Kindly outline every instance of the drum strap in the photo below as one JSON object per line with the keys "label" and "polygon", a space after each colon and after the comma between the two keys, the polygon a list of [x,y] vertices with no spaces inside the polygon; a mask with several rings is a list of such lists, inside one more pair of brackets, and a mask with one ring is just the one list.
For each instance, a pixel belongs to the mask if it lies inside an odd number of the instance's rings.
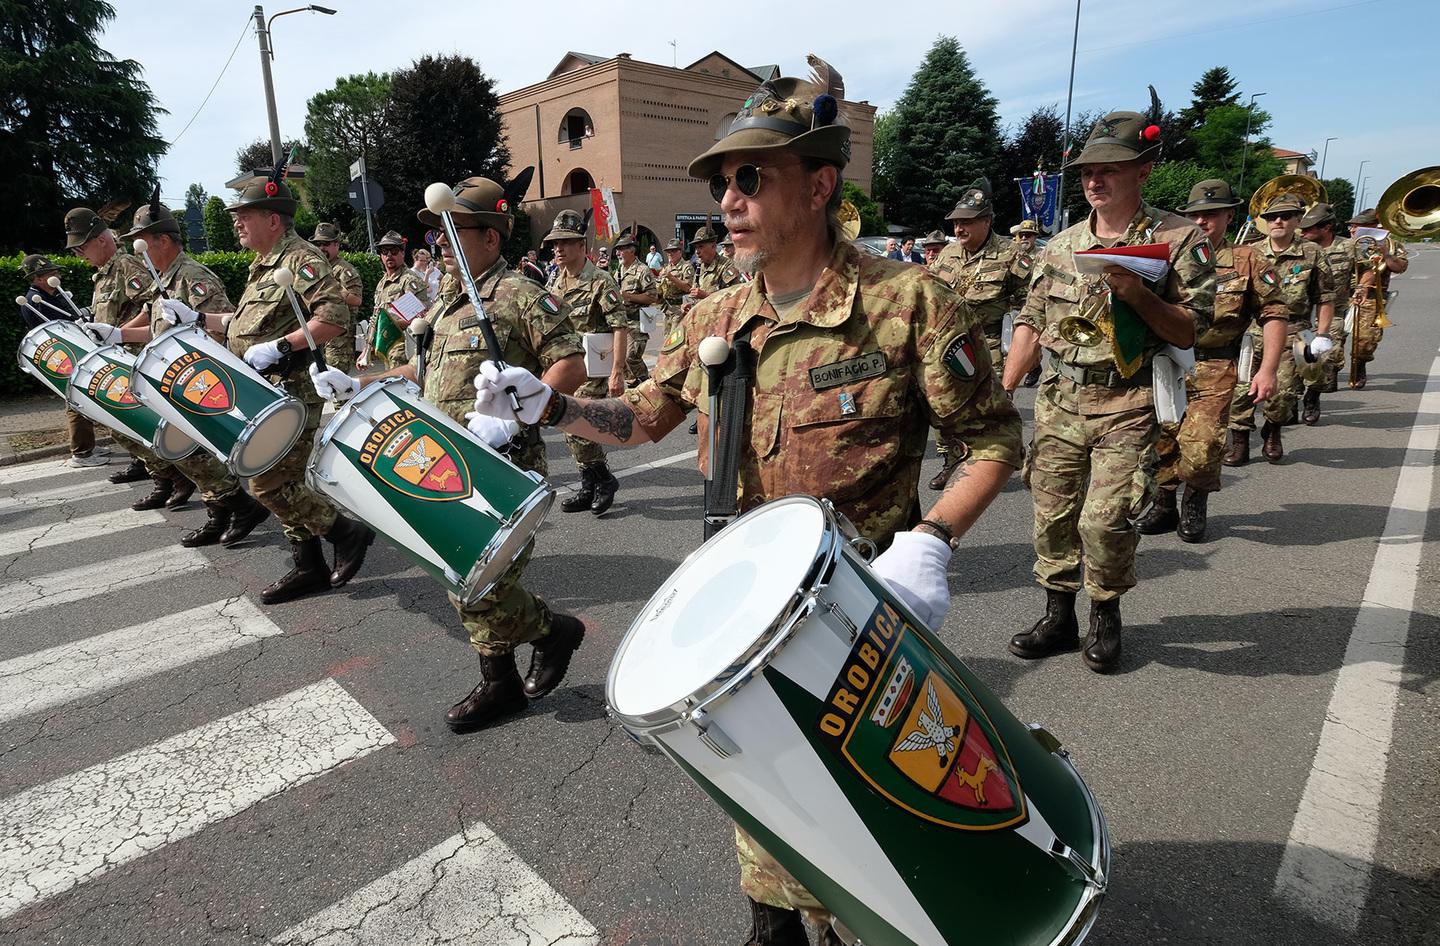
{"label": "drum strap", "polygon": [[[709,458],[713,473],[705,499],[704,539],[708,540],[732,521],[738,513],[738,474],[739,460],[749,414],[750,389],[754,379],[753,352],[749,343],[749,338],[755,326],[753,322],[734,336],[731,353],[723,367],[717,433],[716,456]],[[717,418],[711,417],[710,423],[717,423]]]}

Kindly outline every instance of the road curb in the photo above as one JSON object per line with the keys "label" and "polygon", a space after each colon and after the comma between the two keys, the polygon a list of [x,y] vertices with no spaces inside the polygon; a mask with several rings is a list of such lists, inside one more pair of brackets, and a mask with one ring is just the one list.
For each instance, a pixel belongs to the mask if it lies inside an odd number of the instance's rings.
{"label": "road curb", "polygon": [[[45,459],[69,455],[69,445],[61,444],[53,446],[38,448],[32,450],[12,452],[5,448],[3,453],[0,453],[0,468]],[[115,446],[113,439],[106,437],[97,437],[95,442],[96,446]]]}

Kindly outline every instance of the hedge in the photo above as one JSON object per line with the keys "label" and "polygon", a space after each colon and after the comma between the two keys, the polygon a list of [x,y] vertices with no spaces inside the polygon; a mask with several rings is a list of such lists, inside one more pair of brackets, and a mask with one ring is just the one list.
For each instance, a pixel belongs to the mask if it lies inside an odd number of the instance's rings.
{"label": "hedge", "polygon": [[[215,272],[222,281],[231,300],[238,301],[246,284],[253,253],[248,252],[219,252],[196,254],[195,258]],[[94,270],[80,258],[52,255],[51,259],[60,267],[63,286],[73,294],[77,305],[89,305],[93,289],[92,277]],[[20,369],[15,354],[0,358],[0,400],[43,393],[47,390]],[[361,273],[364,289],[361,313],[368,313],[373,305],[373,290],[383,270],[378,256],[349,252],[341,254]],[[8,305],[29,286],[20,274],[21,255],[0,258],[0,287],[4,294],[0,299],[9,300]],[[0,352],[17,353],[25,328],[17,308],[12,317],[0,320]]]}

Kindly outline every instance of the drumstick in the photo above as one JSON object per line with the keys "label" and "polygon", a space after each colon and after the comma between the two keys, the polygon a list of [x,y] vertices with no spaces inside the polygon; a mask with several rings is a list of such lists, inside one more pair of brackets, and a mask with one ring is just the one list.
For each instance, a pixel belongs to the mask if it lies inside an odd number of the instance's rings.
{"label": "drumstick", "polygon": [[47,282],[48,285],[59,291],[59,293],[66,301],[75,316],[80,319],[84,320],[84,315],[74,303],[70,294],[63,289],[59,276],[51,276]]}
{"label": "drumstick", "polygon": [[708,485],[714,478],[717,414],[723,365],[729,356],[730,346],[727,340],[719,336],[709,336],[702,340],[698,347],[698,356],[707,369],[709,393],[708,453],[705,478]]}
{"label": "drumstick", "polygon": [[407,330],[415,337],[417,360],[415,368],[416,382],[423,390],[425,365],[430,340],[432,339],[430,322],[424,315],[415,317],[411,322]]}
{"label": "drumstick", "polygon": [[[441,218],[447,239],[459,269],[462,282],[473,307],[481,333],[485,340],[491,361],[501,370],[506,367],[494,329],[485,311],[465,254],[459,240],[452,213],[455,203],[455,196],[450,187],[442,182],[435,182],[427,187],[424,195],[427,209]],[[505,389],[510,398],[512,408],[518,420],[520,404],[514,387],[510,386]]]}
{"label": "drumstick", "polygon": [[153,280],[157,292],[160,298],[171,298],[163,287],[160,275],[148,252],[148,243],[143,239],[136,238],[133,242],[133,248],[141,257]]}
{"label": "drumstick", "polygon": [[294,280],[294,273],[286,267],[278,267],[272,275],[273,281],[284,289],[306,340],[316,367],[321,371],[326,370],[327,366],[322,351],[318,347],[308,326],[308,320],[304,313],[298,298],[293,288]]}
{"label": "drumstick", "polygon": [[17,295],[15,299],[17,306],[30,311],[42,320],[47,322],[53,320],[42,313],[32,305],[29,302],[24,295]]}

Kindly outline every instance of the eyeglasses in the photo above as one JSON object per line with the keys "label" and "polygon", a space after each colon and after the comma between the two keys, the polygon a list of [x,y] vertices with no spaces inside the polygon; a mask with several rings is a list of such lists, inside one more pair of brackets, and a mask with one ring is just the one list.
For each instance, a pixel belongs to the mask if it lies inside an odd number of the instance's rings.
{"label": "eyeglasses", "polygon": [[1270,214],[1261,214],[1263,220],[1272,221],[1282,220],[1287,221],[1297,219],[1301,214],[1293,212],[1282,212]]}
{"label": "eyeglasses", "polygon": [[403,248],[395,247],[381,247],[379,250],[379,255],[403,254]]}
{"label": "eyeglasses", "polygon": [[732,177],[717,173],[709,178],[709,189],[713,199],[718,203],[722,201],[732,180],[741,194],[747,197],[753,197],[757,194],[761,184],[763,167],[748,164],[740,166]]}

